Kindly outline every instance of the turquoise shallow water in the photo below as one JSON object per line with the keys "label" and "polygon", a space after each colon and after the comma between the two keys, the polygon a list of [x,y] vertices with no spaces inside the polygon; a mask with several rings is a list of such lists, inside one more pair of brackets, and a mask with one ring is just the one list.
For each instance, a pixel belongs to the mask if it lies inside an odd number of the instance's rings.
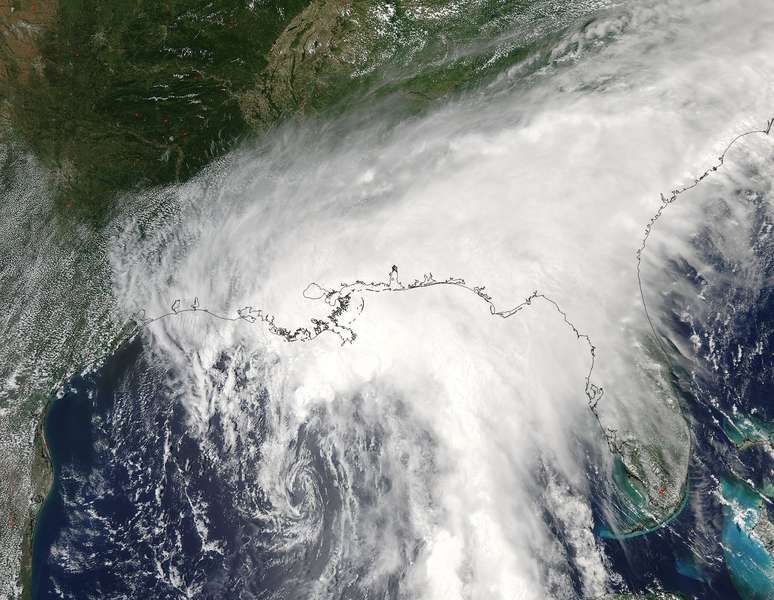
{"label": "turquoise shallow water", "polygon": [[[290,461],[299,466],[286,488],[293,515],[302,515],[316,528],[299,529],[304,535],[298,553],[286,558],[259,545],[276,536],[273,522],[246,519],[245,515],[270,514],[270,508],[245,503],[262,503],[264,490],[238,487],[255,473],[255,463],[239,464],[239,477],[227,478],[217,469],[227,455],[252,456],[242,448],[231,449],[223,442],[231,431],[215,418],[208,425],[207,445],[187,433],[183,417],[172,399],[159,392],[145,405],[140,404],[144,388],[129,381],[124,403],[104,402],[117,387],[100,375],[90,382],[74,382],[72,393],[59,404],[69,411],[51,414],[48,425],[52,448],[58,462],[56,486],[49,503],[36,547],[37,562],[69,597],[136,597],[139,592],[151,598],[178,597],[175,585],[209,586],[206,597],[240,597],[250,583],[257,597],[266,597],[270,590],[278,590],[278,597],[304,597],[288,579],[316,582],[326,557],[333,556],[339,521],[349,518],[341,509],[339,463],[325,458],[315,431],[327,432],[330,422],[321,420],[291,435]],[[686,597],[727,599],[769,597],[770,579],[758,575],[771,569],[771,557],[759,554],[762,548],[746,533],[756,517],[738,528],[733,511],[726,512],[713,493],[715,486],[700,480],[689,482],[684,498],[690,509],[678,511],[668,526],[628,538],[602,539],[615,568],[630,589],[642,592],[657,583],[667,589],[686,593]],[[694,415],[706,479],[728,472],[727,465],[714,453],[716,440],[710,436],[712,413],[696,411]],[[687,543],[702,526],[713,541],[714,572],[685,557]],[[364,597],[360,590],[345,591],[343,578],[365,580],[367,572],[336,564],[339,597]],[[367,506],[393,486],[389,479],[375,478],[374,489],[354,490],[359,505]],[[398,571],[369,597],[398,598],[397,591],[406,574]],[[361,455],[372,458],[383,436],[377,427],[373,435],[367,429],[369,450]],[[378,473],[372,463],[357,461],[359,473]],[[749,322],[774,322],[771,315],[750,315]],[[309,531],[323,531],[316,546],[309,544]],[[557,543],[567,545],[569,556],[575,551],[558,530]],[[411,531],[406,528],[400,533],[411,548]],[[259,423],[262,412],[243,412]],[[401,557],[401,564],[413,564],[416,556]],[[576,571],[567,576],[581,590]],[[102,424],[92,432],[94,440],[84,434],[96,423]],[[90,389],[104,401],[91,403]],[[251,440],[249,448],[261,448],[262,440]],[[732,266],[720,265],[719,272],[733,273]],[[590,496],[599,492],[599,486],[591,485]],[[51,583],[39,570],[40,583]],[[212,380],[220,381],[225,365]],[[58,597],[53,584],[48,595]],[[247,504],[249,510],[231,510]],[[83,406],[81,415],[72,407]],[[101,485],[97,494],[93,482]]]}
{"label": "turquoise shallow water", "polygon": [[721,483],[723,497],[732,504],[724,506],[722,537],[724,548],[724,556],[732,579],[741,597],[747,600],[762,600],[774,598],[774,562],[766,549],[751,533],[761,515],[763,500],[743,482],[735,482],[724,479]]}
{"label": "turquoise shallow water", "polygon": [[[749,290],[721,278],[715,288],[709,286],[689,264],[675,263],[673,280],[703,286],[702,306],[690,324],[677,318],[670,323],[671,335],[689,347],[692,335],[714,340],[715,354],[690,356],[688,366],[674,371],[674,381],[692,426],[694,450],[688,473],[683,507],[662,527],[632,535],[614,536],[602,516],[597,530],[617,572],[622,572],[631,589],[640,589],[649,582],[658,581],[663,590],[682,593],[686,598],[704,598],[758,600],[774,598],[774,559],[752,532],[759,519],[772,518],[769,504],[759,492],[771,496],[771,459],[766,446],[766,436],[772,428],[771,393],[774,370],[769,349],[773,337],[770,324],[774,322],[774,298],[769,287],[751,296]],[[640,517],[641,493],[636,487],[621,485],[621,474],[615,479],[620,488],[623,525]],[[707,235],[693,241],[718,273],[733,274],[736,264],[726,262],[713,245],[713,236]],[[764,272],[774,271],[774,256],[766,245],[758,245]],[[671,310],[674,315],[686,314],[686,299],[677,297]],[[726,422],[730,416],[745,428],[734,429]],[[700,321],[698,315],[709,317],[706,323]]]}
{"label": "turquoise shallow water", "polygon": [[[624,500],[618,517],[621,522],[617,526],[625,528],[653,521],[649,518],[647,501],[643,491],[634,486],[629,478],[625,477],[625,468],[620,458],[614,457],[613,478],[618,488],[617,492]],[[623,540],[640,537],[658,530],[678,518],[688,502],[689,489],[687,483],[682,495],[682,500],[673,513],[664,520],[652,526],[642,528],[626,533],[617,532],[607,524],[598,527],[598,535],[603,538],[614,540]]]}

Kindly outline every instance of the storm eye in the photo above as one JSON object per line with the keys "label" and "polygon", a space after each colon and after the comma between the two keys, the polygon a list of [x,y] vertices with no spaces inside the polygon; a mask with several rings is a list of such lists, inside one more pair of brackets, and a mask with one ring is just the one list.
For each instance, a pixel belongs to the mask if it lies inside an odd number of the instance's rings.
{"label": "storm eye", "polygon": [[0,7],[0,532],[0,598],[405,600],[774,599],[772,344],[772,181],[774,177],[774,4],[769,0],[631,0],[479,2],[472,0],[206,0],[13,0]]}

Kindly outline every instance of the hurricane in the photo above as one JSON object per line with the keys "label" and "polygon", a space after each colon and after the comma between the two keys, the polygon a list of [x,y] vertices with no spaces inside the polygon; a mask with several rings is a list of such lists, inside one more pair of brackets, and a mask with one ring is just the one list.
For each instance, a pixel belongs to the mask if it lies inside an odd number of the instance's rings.
{"label": "hurricane", "polygon": [[[73,423],[65,433],[47,433],[56,449],[56,483],[45,508],[53,527],[38,536],[40,597],[82,598],[547,599],[642,597],[765,598],[774,590],[768,511],[772,468],[770,384],[771,184],[774,177],[774,7],[762,0],[645,0],[636,2],[536,3],[532,13],[505,10],[480,26],[476,42],[450,43],[428,71],[468,55],[484,57],[480,82],[418,109],[393,95],[373,93],[345,110],[282,123],[258,139],[247,140],[187,181],[121,193],[102,241],[111,319],[126,326],[113,345],[73,373],[59,389],[48,420]],[[408,74],[385,66],[379,85],[387,88]],[[465,1],[444,8],[457,16],[471,9]],[[497,63],[519,42],[519,60]]]}

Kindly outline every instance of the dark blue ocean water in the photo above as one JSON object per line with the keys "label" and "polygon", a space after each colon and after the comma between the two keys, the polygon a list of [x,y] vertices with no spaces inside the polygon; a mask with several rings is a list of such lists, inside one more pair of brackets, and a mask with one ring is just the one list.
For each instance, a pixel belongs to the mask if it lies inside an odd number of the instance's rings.
{"label": "dark blue ocean water", "polygon": [[[63,396],[52,403],[45,429],[55,468],[55,483],[38,521],[33,551],[33,598],[172,598],[305,597],[329,560],[338,552],[334,532],[342,530],[342,510],[336,462],[322,456],[313,426],[300,429],[291,449],[304,458],[302,474],[289,483],[289,496],[299,515],[298,522],[276,522],[264,493],[252,484],[264,436],[265,394],[244,410],[253,411],[253,424],[228,445],[230,423],[216,416],[207,425],[206,442],[191,432],[180,399],[165,386],[170,374],[149,363],[140,337],[124,345],[99,371],[73,378],[65,387]],[[748,532],[758,518],[774,517],[758,493],[771,479],[773,462],[765,444],[739,449],[728,436],[729,421],[752,414],[763,423],[774,420],[774,363],[771,350],[774,339],[774,288],[759,283],[774,280],[774,266],[768,246],[749,241],[757,275],[745,270],[743,280],[732,275],[743,271],[737,257],[724,256],[705,235],[694,242],[716,273],[699,274],[687,261],[675,259],[669,267],[673,278],[692,283],[689,294],[670,296],[658,318],[668,338],[685,341],[697,335],[703,349],[694,356],[673,355],[673,383],[691,427],[694,448],[684,509],[666,526],[642,536],[618,540],[599,536],[613,571],[621,575],[619,587],[635,591],[664,590],[682,593],[686,598],[761,600],[774,597],[774,577],[770,555]],[[376,597],[344,578],[332,583],[337,598]],[[397,572],[380,583],[379,598],[397,598],[402,574]],[[592,498],[599,533],[606,528],[601,504],[607,497]],[[294,531],[317,531],[302,544],[289,543]],[[362,503],[379,501],[365,488],[359,497]],[[275,540],[287,536],[286,550],[277,554]],[[237,373],[237,386],[255,373]],[[767,217],[761,204],[761,228]],[[229,366],[229,357],[223,357],[224,372]]]}
{"label": "dark blue ocean water", "polygon": [[[134,598],[227,597],[223,575],[239,564],[230,564],[224,554],[249,524],[235,518],[234,509],[240,491],[223,486],[214,467],[217,457],[206,457],[207,450],[188,437],[183,408],[166,395],[158,374],[146,363],[139,338],[121,348],[99,371],[71,379],[62,397],[53,402],[46,421],[46,435],[54,462],[55,482],[38,521],[33,550],[33,598]],[[217,442],[218,426],[212,423],[212,437]]]}
{"label": "dark blue ocean water", "polygon": [[[224,478],[216,467],[219,425],[212,423],[212,447],[204,448],[186,433],[184,410],[166,395],[151,367],[145,363],[140,340],[127,344],[96,373],[76,377],[66,386],[64,395],[52,404],[46,423],[46,436],[55,464],[55,483],[38,522],[34,543],[33,598],[176,598],[185,597],[220,598],[237,597],[248,589],[257,597],[270,590],[294,588],[287,580],[306,580],[329,550],[324,542],[289,561],[255,549],[255,538],[266,534],[266,522],[245,516],[244,506],[260,507],[265,501],[251,489],[234,487],[238,478]],[[644,536],[620,540],[601,539],[612,566],[629,589],[643,591],[659,586],[690,598],[759,599],[771,597],[770,581],[764,578],[740,595],[733,577],[755,582],[755,562],[763,564],[768,555],[736,526],[713,493],[720,480],[737,481],[742,477],[760,480],[769,459],[760,448],[737,452],[710,418],[705,405],[694,397],[697,385],[686,372],[674,376],[693,421],[696,450],[691,467],[687,506],[668,526]],[[768,379],[761,377],[748,384],[749,406],[767,402]],[[770,369],[762,355],[749,359],[756,373]],[[206,537],[197,528],[197,518],[206,522]],[[255,443],[260,444],[261,431],[257,427]],[[215,545],[216,550],[203,551],[206,544]],[[725,384],[739,388],[740,383],[729,380]],[[758,330],[750,343],[761,341]],[[724,553],[721,542],[732,550]]]}
{"label": "dark blue ocean water", "polygon": [[[774,247],[762,233],[771,229],[766,197],[741,190],[732,201],[745,204],[751,220],[747,228],[726,229],[725,222],[732,222],[728,205],[718,199],[708,209],[713,216],[704,231],[692,241],[703,266],[701,275],[686,259],[675,258],[668,267],[672,280],[681,282],[683,293],[671,292],[658,317],[667,338],[681,343],[681,347],[691,347],[692,335],[702,343],[698,352],[683,357],[670,343],[673,385],[691,427],[693,442],[686,506],[669,525],[647,535],[624,540],[609,540],[604,543],[614,567],[634,589],[642,589],[656,579],[666,590],[680,592],[690,598],[762,600],[774,598],[774,567],[770,554],[749,531],[758,519],[774,517],[762,494],[774,475],[771,443],[739,448],[729,437],[735,430],[734,425],[753,415],[762,425],[774,421],[774,289],[769,284],[774,273]],[[733,255],[722,251],[722,235],[734,235],[742,242],[747,235],[749,252]]]}
{"label": "dark blue ocean water", "polygon": [[[289,475],[280,483],[287,491],[288,514],[278,516],[255,481],[265,430],[266,393],[259,390],[239,412],[251,415],[237,437],[229,435],[238,424],[218,415],[208,420],[204,433],[191,426],[182,400],[168,384],[175,376],[150,365],[140,337],[122,347],[99,371],[73,378],[51,407],[46,423],[46,434],[55,465],[55,483],[38,521],[33,550],[33,598],[257,598],[305,598],[333,558],[347,570],[347,558],[342,558],[337,536],[344,530],[337,457],[322,454],[314,418],[309,427],[301,426],[288,448],[293,458]],[[332,581],[339,598],[362,598],[358,577]],[[254,375],[235,367],[227,356],[215,367],[234,375],[236,389]],[[397,576],[388,575],[377,582],[381,598],[396,598]],[[370,490],[358,490],[356,481],[350,485],[361,507],[368,508]]]}

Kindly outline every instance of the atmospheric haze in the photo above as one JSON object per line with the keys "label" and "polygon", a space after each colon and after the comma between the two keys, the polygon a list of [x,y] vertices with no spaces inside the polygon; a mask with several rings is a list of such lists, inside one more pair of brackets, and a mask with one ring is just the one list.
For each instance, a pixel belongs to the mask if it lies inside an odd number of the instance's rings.
{"label": "atmospheric haze", "polygon": [[[126,213],[112,237],[113,290],[125,316],[143,308],[149,316],[165,313],[176,298],[229,316],[244,305],[258,306],[291,330],[328,314],[330,306],[301,294],[311,281],[327,289],[358,280],[387,282],[393,264],[404,281],[458,277],[485,288],[499,309],[515,306],[536,290],[552,298],[597,349],[592,381],[606,390],[598,406],[601,426],[641,448],[661,448],[667,472],[654,486],[669,485],[669,514],[680,502],[689,460],[690,434],[642,309],[634,256],[663,193],[687,184],[712,165],[734,134],[763,126],[774,108],[774,5],[767,1],[683,1],[613,5],[588,27],[553,40],[555,61],[524,78],[518,68],[431,111],[407,118],[383,102],[336,121],[286,125],[258,146],[244,147],[187,184],[125,199]],[[220,466],[226,478],[248,469],[271,503],[269,514],[246,504],[244,513],[274,522],[274,536],[254,543],[287,564],[300,559],[302,546],[316,544],[316,577],[277,584],[279,591],[304,590],[312,597],[327,597],[344,584],[380,591],[399,581],[403,597],[435,599],[572,598],[575,579],[588,599],[607,593],[615,576],[594,534],[590,493],[611,488],[612,459],[606,434],[589,409],[584,387],[591,356],[553,307],[536,301],[510,319],[495,319],[477,296],[451,285],[353,297],[364,309],[350,324],[358,337],[348,344],[329,331],[309,342],[289,343],[261,323],[225,322],[197,312],[160,320],[145,329],[151,354],[169,368],[169,389],[186,404],[190,424],[205,441],[213,414],[231,424],[226,446],[236,448],[254,426],[262,402],[263,442]],[[700,228],[744,227],[744,217],[706,224],[708,201],[734,186],[734,175],[754,164],[771,179],[771,144],[752,136],[731,149],[723,168],[667,209],[649,239],[642,266],[643,288],[658,332],[669,337],[670,322],[663,291],[675,287],[667,265],[678,257],[704,269],[689,242]]]}

